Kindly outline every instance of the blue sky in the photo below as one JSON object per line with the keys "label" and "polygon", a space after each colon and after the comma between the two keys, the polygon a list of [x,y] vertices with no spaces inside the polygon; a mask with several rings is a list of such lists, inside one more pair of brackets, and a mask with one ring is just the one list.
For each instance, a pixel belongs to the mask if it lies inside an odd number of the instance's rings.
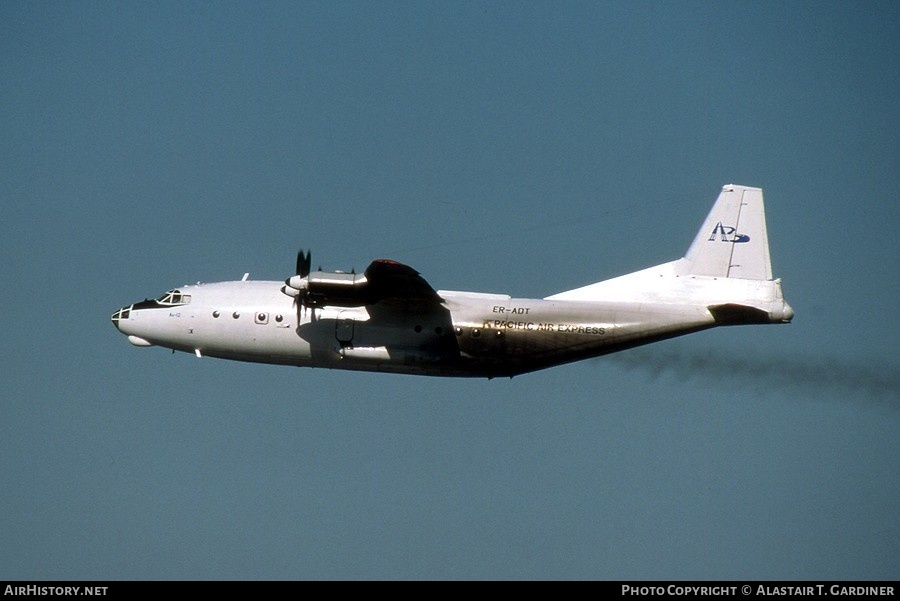
{"label": "blue sky", "polygon": [[[0,3],[0,187],[4,293],[0,441],[0,577],[33,579],[328,578],[614,578],[841,579],[896,578],[900,536],[900,389],[897,243],[900,130],[898,5],[887,2],[614,2],[62,3]],[[774,268],[797,315],[791,326],[720,329],[508,380],[452,380],[239,364],[131,347],[108,321],[118,307],[196,280],[282,279],[292,272],[296,249],[312,247],[314,264],[330,269],[362,268],[377,256],[409,262],[435,287],[541,297],[683,255],[723,183],[764,187]]]}

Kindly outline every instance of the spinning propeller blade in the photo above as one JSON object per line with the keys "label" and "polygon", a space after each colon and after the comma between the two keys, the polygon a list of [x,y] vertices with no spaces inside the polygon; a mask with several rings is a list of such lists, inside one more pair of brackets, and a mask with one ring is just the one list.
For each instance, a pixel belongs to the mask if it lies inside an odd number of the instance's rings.
{"label": "spinning propeller blade", "polygon": [[311,260],[311,251],[308,249],[305,254],[302,250],[298,251],[296,266],[296,274],[302,277],[308,276],[310,272]]}

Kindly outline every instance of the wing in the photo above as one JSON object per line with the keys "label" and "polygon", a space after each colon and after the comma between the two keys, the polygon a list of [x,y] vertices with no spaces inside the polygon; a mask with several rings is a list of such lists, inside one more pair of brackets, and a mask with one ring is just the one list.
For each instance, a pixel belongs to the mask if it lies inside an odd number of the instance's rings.
{"label": "wing", "polygon": [[407,265],[386,259],[379,259],[372,262],[367,268],[364,273],[366,281],[366,300],[371,304],[388,299],[417,300],[435,302],[442,302],[441,298],[437,293],[417,271]]}

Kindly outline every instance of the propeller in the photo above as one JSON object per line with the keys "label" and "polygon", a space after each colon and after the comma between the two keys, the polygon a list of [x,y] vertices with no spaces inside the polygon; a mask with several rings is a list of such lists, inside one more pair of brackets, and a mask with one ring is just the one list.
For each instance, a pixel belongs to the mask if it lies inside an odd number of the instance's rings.
{"label": "propeller", "polygon": [[311,250],[297,252],[296,267],[296,274],[286,279],[281,290],[284,294],[293,297],[293,305],[296,310],[298,327],[306,315],[305,311],[310,308],[312,321],[316,321],[316,308],[328,305],[343,306],[347,307],[368,304],[371,300],[369,294],[370,290],[365,273],[360,276],[356,274],[355,268],[348,274],[342,271],[324,273],[321,268],[316,272],[311,272]]}
{"label": "propeller", "polygon": [[308,249],[305,254],[302,250],[298,251],[296,266],[296,274],[301,277],[309,276],[311,264],[311,251]]}
{"label": "propeller", "polygon": [[[305,253],[301,250],[297,252],[296,267],[296,275],[285,280],[285,285],[282,289],[282,292],[294,298],[293,304],[297,312],[297,321],[298,326],[302,320],[302,310],[308,306],[306,302],[308,291],[308,277],[310,273],[311,263],[311,252],[308,248]],[[313,310],[313,319],[315,318],[315,314]]]}

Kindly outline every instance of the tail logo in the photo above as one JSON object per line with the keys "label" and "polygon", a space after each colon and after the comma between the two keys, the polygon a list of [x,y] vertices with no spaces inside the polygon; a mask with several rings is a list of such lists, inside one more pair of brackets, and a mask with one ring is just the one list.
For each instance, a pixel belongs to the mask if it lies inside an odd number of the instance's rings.
{"label": "tail logo", "polygon": [[719,221],[711,233],[708,241],[715,241],[717,236],[718,235],[721,242],[744,243],[751,241],[748,235],[736,233],[736,228],[731,226],[725,226]]}

